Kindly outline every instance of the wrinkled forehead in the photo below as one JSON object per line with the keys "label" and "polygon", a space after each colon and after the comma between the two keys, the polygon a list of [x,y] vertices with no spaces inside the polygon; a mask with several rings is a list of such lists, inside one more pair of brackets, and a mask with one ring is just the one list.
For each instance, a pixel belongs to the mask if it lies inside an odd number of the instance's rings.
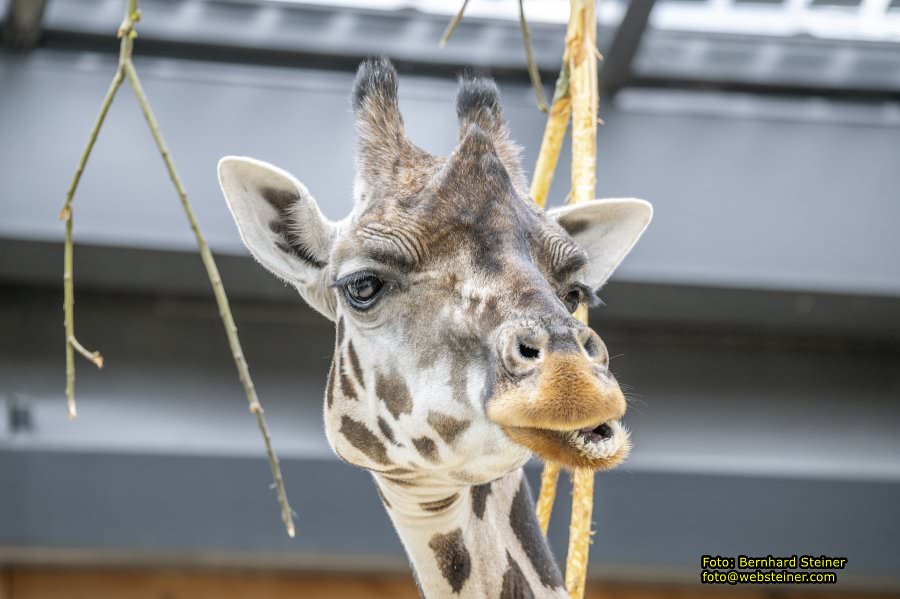
{"label": "wrinkled forehead", "polygon": [[462,262],[480,274],[488,276],[516,270],[516,266],[532,265],[548,277],[562,280],[585,265],[587,256],[568,234],[528,199],[520,197],[510,188],[499,191],[474,182],[424,191],[407,198],[386,198],[372,202],[363,209],[336,245],[333,262],[337,274],[343,274],[357,265],[373,261],[404,272],[413,272],[455,260]]}

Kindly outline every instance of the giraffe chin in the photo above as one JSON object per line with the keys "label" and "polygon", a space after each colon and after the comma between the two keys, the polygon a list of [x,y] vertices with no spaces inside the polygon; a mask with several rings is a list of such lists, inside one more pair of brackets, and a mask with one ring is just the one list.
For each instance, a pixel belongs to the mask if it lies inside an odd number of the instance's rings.
{"label": "giraffe chin", "polygon": [[626,459],[631,449],[630,434],[619,420],[611,420],[593,427],[588,427],[571,431],[564,431],[525,427],[501,426],[512,441],[528,448],[544,461],[552,461],[563,467],[573,469],[609,470],[616,467]]}

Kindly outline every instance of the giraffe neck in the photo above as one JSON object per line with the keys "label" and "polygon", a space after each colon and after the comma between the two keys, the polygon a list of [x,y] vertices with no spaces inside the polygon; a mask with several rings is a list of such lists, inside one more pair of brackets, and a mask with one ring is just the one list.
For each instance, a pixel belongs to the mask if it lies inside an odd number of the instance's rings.
{"label": "giraffe neck", "polygon": [[499,597],[504,598],[567,597],[559,570],[536,520],[531,493],[521,467],[492,482],[480,485],[447,484],[423,486],[418,480],[415,485],[378,474],[374,475],[385,506],[411,560],[421,591],[425,597]]}

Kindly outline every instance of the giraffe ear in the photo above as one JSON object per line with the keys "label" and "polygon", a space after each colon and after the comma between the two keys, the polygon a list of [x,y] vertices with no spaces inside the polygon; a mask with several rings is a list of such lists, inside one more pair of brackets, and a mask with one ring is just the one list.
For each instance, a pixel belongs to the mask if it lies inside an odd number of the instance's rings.
{"label": "giraffe ear", "polygon": [[270,164],[249,158],[228,156],[219,160],[218,173],[220,185],[244,243],[256,260],[275,275],[295,286],[307,303],[333,321],[335,312],[335,296],[326,279],[328,261],[338,226],[323,216],[316,202],[304,186],[288,173]]}
{"label": "giraffe ear", "polygon": [[555,220],[588,254],[589,262],[586,268],[586,283],[594,289],[600,288],[609,278],[638,240],[650,222],[653,212],[652,205],[644,200],[629,198],[617,198],[588,201],[549,210],[548,215]]}

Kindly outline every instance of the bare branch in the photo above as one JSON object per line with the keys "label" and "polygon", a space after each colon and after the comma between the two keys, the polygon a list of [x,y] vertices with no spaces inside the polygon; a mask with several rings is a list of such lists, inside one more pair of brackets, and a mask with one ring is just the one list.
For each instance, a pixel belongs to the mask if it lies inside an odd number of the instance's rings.
{"label": "bare branch", "polygon": [[[76,341],[74,329],[73,230],[73,209],[72,204],[74,196],[87,163],[114,98],[124,79],[124,73],[121,65],[116,71],[100,107],[100,111],[92,129],[75,171],[72,181],[67,192],[64,204],[58,217],[65,222],[64,263],[63,281],[64,285],[64,323],[66,343],[66,394],[68,415],[70,420],[77,418],[77,407],[74,393],[75,371],[74,348],[84,348]],[[97,364],[94,355],[99,356],[99,352],[78,351]],[[102,368],[102,356],[98,365]]]}
{"label": "bare branch", "polygon": [[77,351],[100,368],[104,365],[100,352],[90,352],[77,341],[74,334],[74,301],[72,268],[73,258],[72,229],[73,214],[72,201],[83,171],[114,97],[126,76],[134,92],[158,148],[196,239],[201,259],[207,271],[235,364],[248,401],[250,412],[254,414],[264,442],[284,523],[289,537],[295,535],[292,510],[288,501],[278,458],[275,452],[264,416],[264,411],[258,399],[243,352],[229,304],[215,261],[196,220],[194,213],[132,61],[133,41],[138,36],[134,28],[141,16],[137,0],[128,0],[125,16],[117,32],[120,42],[119,63],[113,80],[101,106],[101,110],[80,160],[59,216],[66,224],[64,268],[64,311],[65,315],[67,380],[66,393],[70,418],[75,418],[74,382],[75,378],[74,352]]}
{"label": "bare branch", "polygon": [[526,57],[529,76],[535,92],[538,108],[543,112],[547,112],[547,106],[543,91],[543,87],[538,69],[534,58],[531,38],[524,11],[523,0],[519,0],[519,17]]}
{"label": "bare branch", "polygon": [[259,401],[244,355],[230,307],[215,260],[201,231],[181,180],[177,172],[135,68],[130,59],[125,62],[125,71],[177,193],[196,240],[202,261],[206,269],[214,294],[239,376],[240,380],[244,387],[250,410],[256,417],[258,427],[263,437],[267,452],[284,523],[289,536],[293,537],[295,533],[292,510],[288,501],[278,458],[273,447],[262,407]]}
{"label": "bare branch", "polygon": [[448,42],[450,38],[461,21],[464,15],[467,6],[470,0],[464,0],[460,9],[448,25],[439,43],[440,47],[444,47]]}

